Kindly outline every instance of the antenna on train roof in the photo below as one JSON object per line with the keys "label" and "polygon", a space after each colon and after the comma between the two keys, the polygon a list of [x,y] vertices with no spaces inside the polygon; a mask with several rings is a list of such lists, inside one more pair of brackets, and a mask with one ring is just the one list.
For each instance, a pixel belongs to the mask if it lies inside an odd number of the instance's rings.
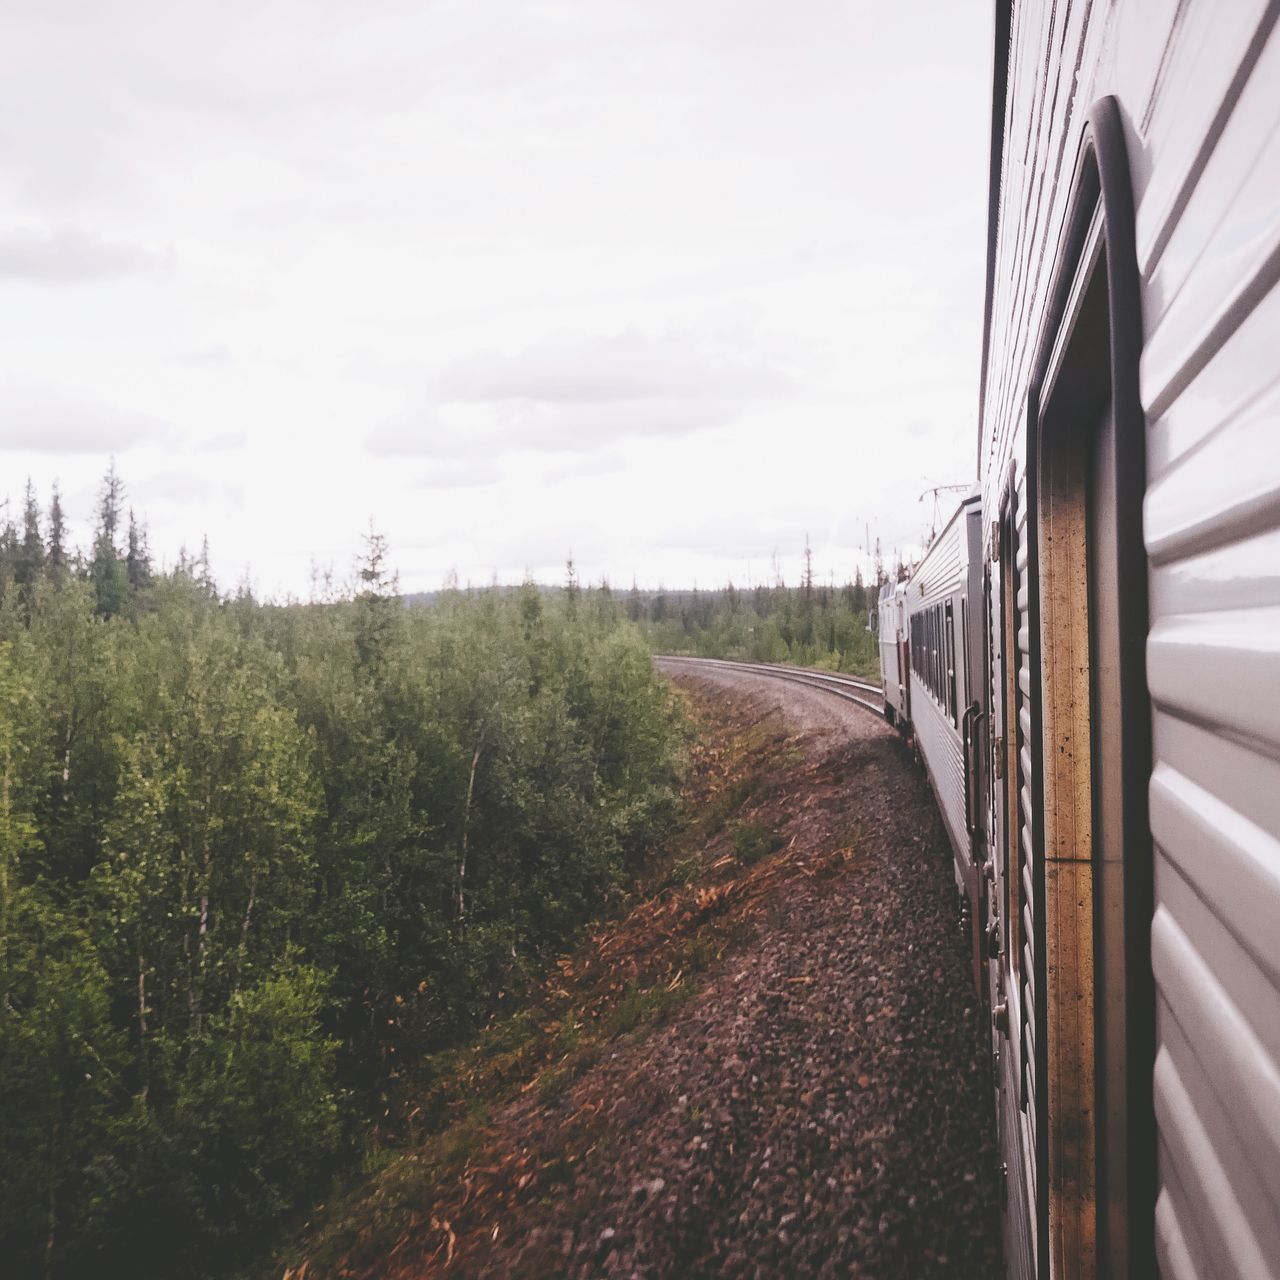
{"label": "antenna on train roof", "polygon": [[937,533],[940,516],[939,495],[945,492],[967,492],[972,486],[966,482],[960,484],[938,485],[927,489],[919,495],[918,501],[922,503],[926,496],[933,495],[933,512],[928,542],[931,545]]}

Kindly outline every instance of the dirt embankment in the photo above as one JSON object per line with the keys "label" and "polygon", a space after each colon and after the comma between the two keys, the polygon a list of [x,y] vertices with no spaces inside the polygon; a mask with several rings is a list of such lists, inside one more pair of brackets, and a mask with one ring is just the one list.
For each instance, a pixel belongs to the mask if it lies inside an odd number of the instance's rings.
{"label": "dirt embankment", "polygon": [[959,930],[946,842],[926,787],[897,738],[872,715],[800,686],[723,671],[693,673],[671,667],[703,727],[690,784],[690,825],[666,852],[650,891],[564,962],[532,1016],[495,1027],[457,1067],[463,1086],[449,1104],[458,1118],[442,1136],[409,1153],[345,1208],[347,1225],[318,1251],[298,1250],[292,1275],[310,1253],[306,1276],[594,1277],[1000,1276],[997,1162],[984,1033]]}

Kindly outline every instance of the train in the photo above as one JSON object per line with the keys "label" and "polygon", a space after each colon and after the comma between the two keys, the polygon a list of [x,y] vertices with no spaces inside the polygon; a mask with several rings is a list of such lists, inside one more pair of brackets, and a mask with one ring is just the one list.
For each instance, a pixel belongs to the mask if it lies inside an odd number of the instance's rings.
{"label": "train", "polygon": [[1280,289],[1280,5],[1253,0],[996,1],[994,13],[986,282],[973,489],[909,575],[880,589],[877,605],[885,716],[916,744],[949,835],[977,985],[990,1016],[992,1083],[1005,1189],[1003,1244],[1012,1278],[1239,1277],[1280,1280]]}

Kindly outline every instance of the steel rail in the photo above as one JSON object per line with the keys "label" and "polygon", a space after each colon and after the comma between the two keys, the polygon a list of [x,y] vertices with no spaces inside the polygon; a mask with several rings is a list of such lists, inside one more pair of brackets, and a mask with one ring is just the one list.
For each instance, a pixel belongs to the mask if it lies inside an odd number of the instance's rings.
{"label": "steel rail", "polygon": [[[803,668],[793,668],[772,664],[752,663],[679,655],[656,655],[660,660],[750,672],[817,688],[867,709],[879,716],[883,716],[883,693],[879,686],[850,677]],[[848,691],[851,687],[880,695],[880,702],[876,703]]]}

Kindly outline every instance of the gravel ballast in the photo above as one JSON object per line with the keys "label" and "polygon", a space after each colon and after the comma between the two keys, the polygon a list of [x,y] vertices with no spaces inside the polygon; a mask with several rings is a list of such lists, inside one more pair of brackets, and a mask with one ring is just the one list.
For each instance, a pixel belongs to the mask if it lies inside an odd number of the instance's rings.
{"label": "gravel ballast", "polygon": [[778,849],[722,890],[705,894],[706,911],[734,912],[733,944],[703,975],[693,995],[657,1026],[615,1039],[582,1074],[555,1093],[528,1089],[491,1119],[483,1147],[380,1270],[362,1264],[339,1269],[345,1275],[736,1277],[980,1277],[1001,1275],[998,1165],[984,1014],[971,985],[946,840],[924,777],[897,736],[873,715],[814,690],[755,675],[672,664],[665,668],[691,697],[742,723],[780,722],[786,734],[769,748],[777,758],[743,809],[743,820],[776,834]]}

